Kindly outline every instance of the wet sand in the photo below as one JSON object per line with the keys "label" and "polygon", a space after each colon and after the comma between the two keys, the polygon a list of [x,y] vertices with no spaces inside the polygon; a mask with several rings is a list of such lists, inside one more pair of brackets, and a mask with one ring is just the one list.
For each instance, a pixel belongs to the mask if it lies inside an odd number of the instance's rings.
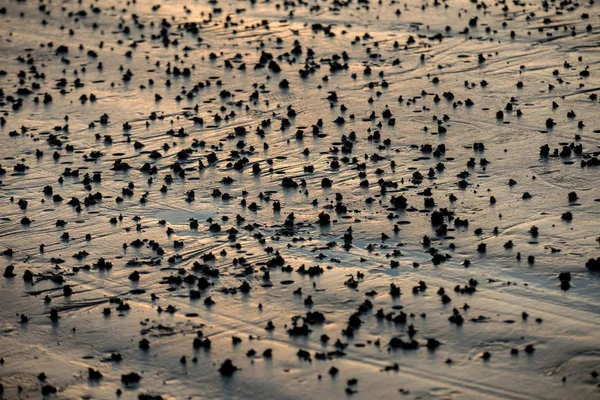
{"label": "wet sand", "polygon": [[600,399],[600,103],[599,5],[588,2],[481,2],[457,0],[422,2],[249,2],[245,1],[0,2],[0,273],[0,395],[4,398],[227,398]]}

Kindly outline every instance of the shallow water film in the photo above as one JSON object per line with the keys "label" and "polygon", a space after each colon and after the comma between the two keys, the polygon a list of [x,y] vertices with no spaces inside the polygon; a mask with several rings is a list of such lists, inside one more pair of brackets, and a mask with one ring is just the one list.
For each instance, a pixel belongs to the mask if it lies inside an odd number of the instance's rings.
{"label": "shallow water film", "polygon": [[407,398],[412,399],[600,399],[600,75],[600,6],[591,1],[369,0],[136,1],[2,0],[0,4],[0,393],[2,398],[243,399]]}

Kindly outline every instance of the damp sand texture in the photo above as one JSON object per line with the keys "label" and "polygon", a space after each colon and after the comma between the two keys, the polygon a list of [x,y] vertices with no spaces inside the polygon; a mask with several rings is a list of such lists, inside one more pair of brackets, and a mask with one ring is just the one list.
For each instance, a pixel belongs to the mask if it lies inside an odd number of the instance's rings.
{"label": "damp sand texture", "polygon": [[600,399],[600,103],[600,6],[591,1],[342,0],[234,1],[30,1],[2,0],[0,4],[0,390],[1,398],[244,399]]}

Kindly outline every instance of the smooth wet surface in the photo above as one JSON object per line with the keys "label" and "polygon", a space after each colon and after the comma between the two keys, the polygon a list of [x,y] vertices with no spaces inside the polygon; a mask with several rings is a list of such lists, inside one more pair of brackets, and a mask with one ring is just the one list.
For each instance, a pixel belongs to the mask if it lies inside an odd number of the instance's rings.
{"label": "smooth wet surface", "polygon": [[0,380],[5,398],[100,398],[158,396],[165,398],[421,398],[600,399],[600,106],[596,93],[600,91],[599,6],[585,2],[440,2],[248,1],[24,2],[0,1],[0,138],[0,356]]}

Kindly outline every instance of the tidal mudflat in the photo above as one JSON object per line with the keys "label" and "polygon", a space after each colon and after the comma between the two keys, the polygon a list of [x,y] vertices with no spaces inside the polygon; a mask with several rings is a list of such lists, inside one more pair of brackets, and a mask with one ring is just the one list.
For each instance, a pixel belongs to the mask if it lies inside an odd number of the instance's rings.
{"label": "tidal mudflat", "polygon": [[600,7],[592,1],[392,1],[388,0],[184,1],[5,1],[0,2],[0,381],[2,398],[245,399],[405,398],[410,399],[600,399],[600,88]]}

